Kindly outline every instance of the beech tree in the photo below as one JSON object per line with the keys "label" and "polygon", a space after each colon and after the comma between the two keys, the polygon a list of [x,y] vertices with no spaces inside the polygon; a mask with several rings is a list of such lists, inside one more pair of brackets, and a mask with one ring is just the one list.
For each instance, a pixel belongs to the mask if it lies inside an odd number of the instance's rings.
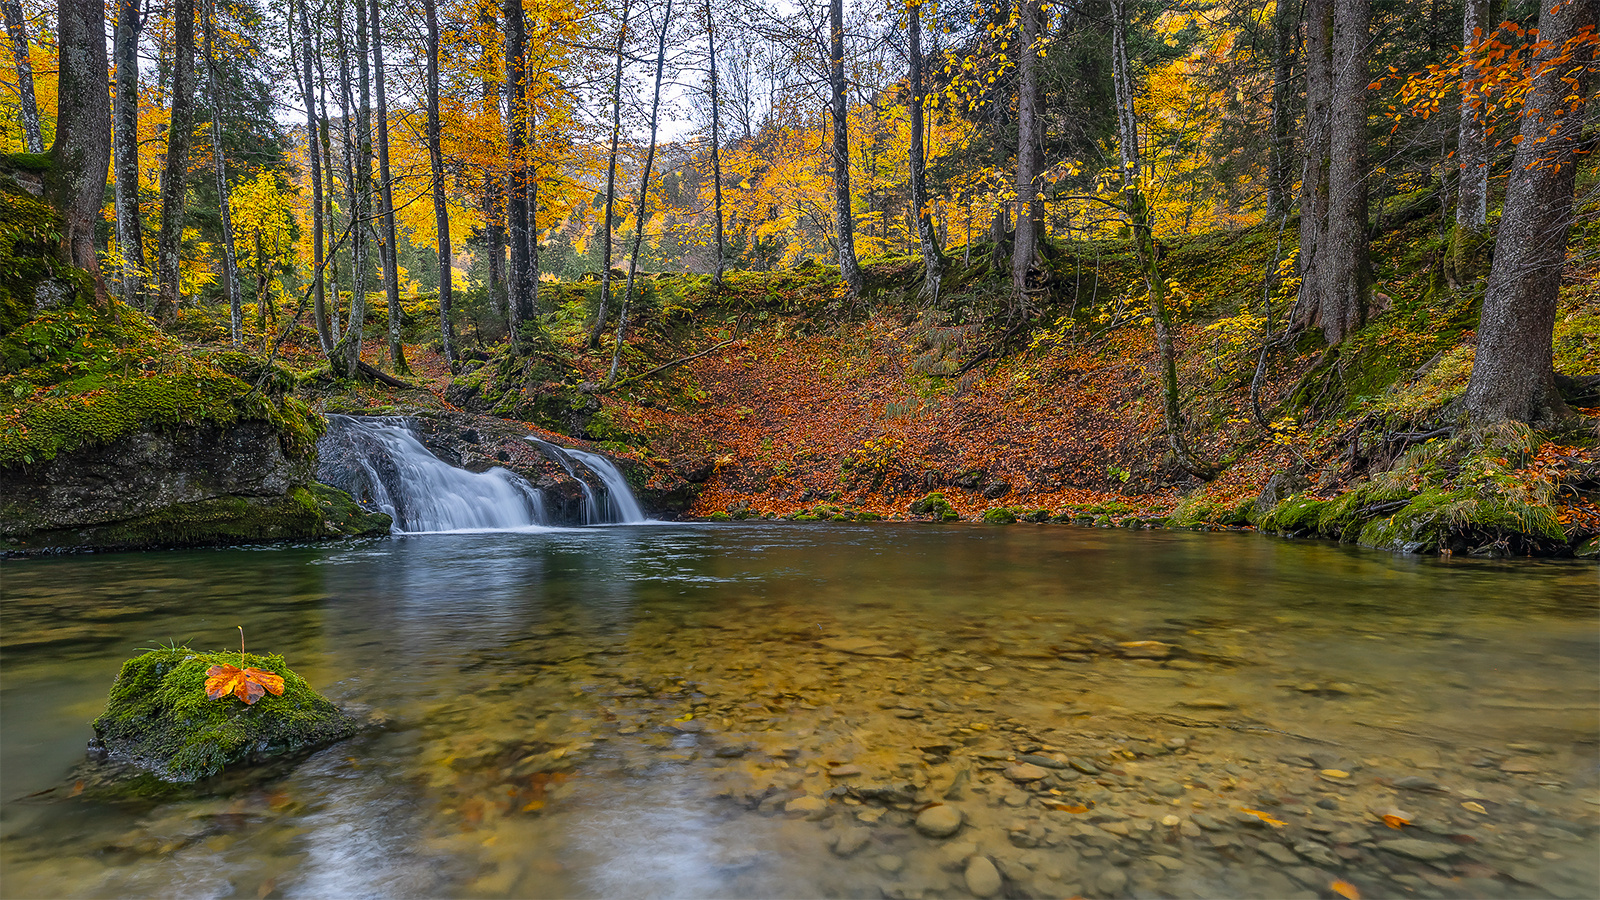
{"label": "beech tree", "polygon": [[54,174],[48,182],[50,199],[64,219],[63,247],[70,262],[93,276],[98,301],[107,301],[96,254],[95,229],[100,217],[110,160],[110,116],[109,69],[105,40],[103,0],[61,0],[58,6],[58,29],[60,54],[56,133],[49,155]]}
{"label": "beech tree", "polygon": [[192,139],[194,102],[196,90],[194,0],[173,0],[173,61],[166,155],[160,189],[160,221],[157,243],[157,266],[158,288],[155,311],[156,317],[165,325],[174,321],[181,296],[180,252],[184,226],[189,151]]}
{"label": "beech tree", "polygon": [[505,76],[508,98],[507,134],[509,155],[505,190],[510,250],[508,289],[509,323],[514,336],[521,323],[534,316],[530,282],[528,185],[528,109],[524,11],[521,0],[505,0]]}
{"label": "beech tree", "polygon": [[[1017,197],[1016,226],[1012,253],[1011,284],[1013,298],[1019,311],[1029,308],[1027,279],[1030,272],[1034,270],[1042,223],[1042,207],[1038,199],[1037,184],[1040,141],[1038,63],[1038,45],[1044,12],[1040,0],[1023,0],[1018,7],[1021,24],[1021,40],[1017,50],[1017,117],[1018,127],[1015,188]],[[1116,27],[1127,27],[1119,16]],[[1124,169],[1126,178],[1128,161],[1124,154]],[[1129,115],[1132,101],[1129,94]]]}
{"label": "beech tree", "polygon": [[441,142],[439,54],[440,38],[436,0],[424,0],[424,14],[426,33],[426,91],[425,102],[427,114],[426,139],[430,165],[430,189],[434,206],[439,280],[439,303],[442,353],[447,366],[454,370],[455,358],[453,327],[451,321],[453,280],[449,214],[445,191]]}
{"label": "beech tree", "polygon": [[403,312],[401,308],[398,266],[398,245],[389,144],[390,140],[382,29],[380,25],[378,0],[368,0],[367,9],[373,59],[374,89],[376,102],[379,181],[383,236],[380,244],[387,310],[389,357],[395,374],[410,374],[410,369],[405,358],[401,338]]}
{"label": "beech tree", "polygon": [[16,70],[17,85],[26,149],[28,153],[40,153],[45,152],[33,82],[31,59],[26,23],[18,0],[0,0],[0,11],[3,15]]}
{"label": "beech tree", "polygon": [[230,337],[234,347],[242,347],[243,341],[242,303],[235,248],[230,199],[222,132],[223,112],[223,91],[215,50],[215,39],[218,26],[215,0],[207,0],[205,12],[204,41],[208,99],[211,116],[210,130],[212,149],[213,170],[222,238],[222,276],[230,314]]}
{"label": "beech tree", "polygon": [[[907,5],[908,21],[907,35],[910,91],[909,183],[912,213],[915,218],[919,245],[924,265],[924,279],[920,294],[930,303],[937,303],[945,263],[942,250],[935,236],[929,207],[926,173],[926,152],[924,144],[926,91],[923,68],[921,10],[924,0],[909,0]],[[720,222],[718,234],[720,252]]]}
{"label": "beech tree", "polygon": [[139,196],[138,90],[139,82],[137,44],[143,25],[139,0],[117,0],[112,62],[115,68],[115,95],[113,111],[112,138],[114,170],[115,233],[119,252],[124,264],[120,276],[122,296],[125,302],[135,303],[144,289],[143,271],[146,265],[143,243],[143,226]]}
{"label": "beech tree", "polygon": [[623,0],[615,50],[615,65],[611,94],[612,116],[603,216],[601,227],[601,284],[597,308],[590,330],[588,343],[591,348],[597,347],[606,324],[611,296],[611,273],[612,231],[616,193],[616,176],[618,147],[621,130],[622,81],[625,58],[624,54],[628,36],[628,24],[633,0]]}
{"label": "beech tree", "polygon": [[831,98],[831,149],[834,190],[834,213],[840,274],[852,297],[858,297],[863,289],[863,276],[855,253],[854,225],[850,187],[850,174],[848,98],[844,66],[844,29],[842,0],[829,0],[829,31],[828,80]]}

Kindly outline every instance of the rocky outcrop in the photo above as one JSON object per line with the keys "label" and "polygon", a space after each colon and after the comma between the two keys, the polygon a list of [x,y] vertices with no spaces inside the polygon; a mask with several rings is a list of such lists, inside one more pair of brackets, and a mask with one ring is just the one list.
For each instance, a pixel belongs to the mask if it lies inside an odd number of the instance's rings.
{"label": "rocky outcrop", "polygon": [[0,539],[6,552],[28,554],[60,550],[133,549],[328,537],[388,531],[387,517],[362,514],[341,492],[313,483],[314,458],[286,453],[273,423],[247,420],[231,424],[141,430],[106,444],[82,447],[43,462],[0,470]]}

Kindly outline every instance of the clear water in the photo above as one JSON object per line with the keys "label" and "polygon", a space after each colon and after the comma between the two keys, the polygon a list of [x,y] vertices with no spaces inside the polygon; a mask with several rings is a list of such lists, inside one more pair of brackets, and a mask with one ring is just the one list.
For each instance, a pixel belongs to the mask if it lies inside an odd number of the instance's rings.
{"label": "clear water", "polygon": [[[1330,896],[1335,879],[1354,883],[1365,896],[1600,896],[1596,739],[1600,731],[1600,579],[1593,564],[1420,559],[1250,536],[1029,527],[734,525],[405,536],[344,545],[107,555],[4,563],[0,642],[0,893],[8,897],[858,896],[966,897],[973,853],[996,863],[1006,896]],[[122,659],[161,642],[227,648],[239,626],[339,703],[370,707],[382,725],[288,767],[217,780],[175,798],[114,803],[74,794],[90,726]],[[953,838],[926,837],[912,820],[934,801],[957,808],[966,822]],[[1006,775],[1018,755],[1084,763],[1020,785]]]}

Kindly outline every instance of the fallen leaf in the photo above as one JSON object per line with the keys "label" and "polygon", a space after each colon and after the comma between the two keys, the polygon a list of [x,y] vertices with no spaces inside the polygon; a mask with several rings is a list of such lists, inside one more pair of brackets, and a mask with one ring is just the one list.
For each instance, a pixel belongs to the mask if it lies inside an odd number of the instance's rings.
{"label": "fallen leaf", "polygon": [[1410,820],[1399,815],[1391,814],[1385,814],[1381,818],[1387,826],[1393,829],[1399,830],[1404,826],[1410,824]]}
{"label": "fallen leaf", "polygon": [[85,782],[82,780],[77,780],[69,794],[69,797],[76,797],[83,793],[85,786]]}
{"label": "fallen leaf", "polygon": [[1053,809],[1074,814],[1081,814],[1089,812],[1089,806],[1061,803],[1046,804]]}
{"label": "fallen leaf", "polygon": [[274,673],[252,667],[242,669],[229,665],[214,665],[208,669],[205,687],[208,699],[221,699],[231,694],[250,706],[267,693],[282,695],[284,691],[284,678]]}
{"label": "fallen leaf", "polygon": [[1361,900],[1361,894],[1355,885],[1343,880],[1334,880],[1329,886],[1332,891],[1348,900]]}
{"label": "fallen leaf", "polygon": [[1477,802],[1469,801],[1461,803],[1461,806],[1469,811],[1480,814],[1487,814],[1487,809]]}
{"label": "fallen leaf", "polygon": [[1257,817],[1262,821],[1274,827],[1285,827],[1287,823],[1264,812],[1252,809],[1245,808],[1240,810],[1247,814]]}

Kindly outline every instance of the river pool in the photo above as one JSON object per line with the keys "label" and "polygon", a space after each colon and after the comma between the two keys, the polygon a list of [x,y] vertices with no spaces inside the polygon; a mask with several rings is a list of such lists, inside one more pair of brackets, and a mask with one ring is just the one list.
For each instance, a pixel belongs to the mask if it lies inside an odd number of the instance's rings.
{"label": "river pool", "polygon": [[[1336,897],[1600,897],[1600,570],[1592,563],[1416,558],[1248,535],[1021,527],[735,523],[402,536],[352,543],[6,561],[0,569],[0,892],[9,897],[973,897]],[[241,624],[253,650],[281,653],[311,684],[373,723],[360,735],[291,764],[230,775],[164,797],[113,803],[82,787],[89,729],[123,658],[169,642],[223,650],[235,641]]]}

